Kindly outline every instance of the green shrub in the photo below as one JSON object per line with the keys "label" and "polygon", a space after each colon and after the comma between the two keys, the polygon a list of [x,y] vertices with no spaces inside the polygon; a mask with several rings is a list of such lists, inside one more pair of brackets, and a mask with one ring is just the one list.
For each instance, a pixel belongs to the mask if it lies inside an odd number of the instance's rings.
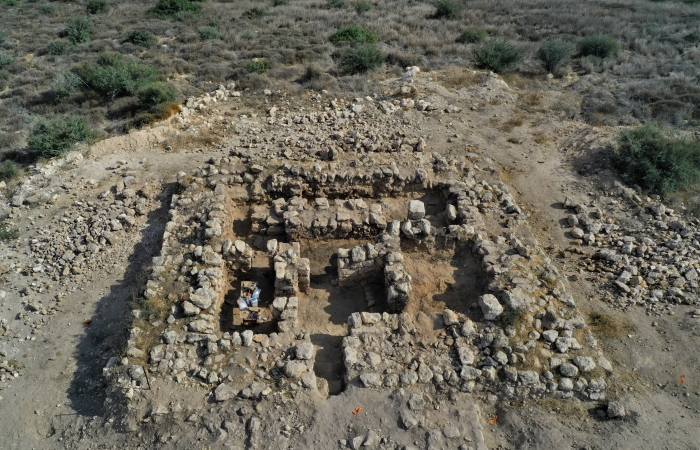
{"label": "green shrub", "polygon": [[499,39],[484,43],[473,51],[473,55],[478,67],[490,70],[497,73],[501,73],[511,68],[523,59],[523,53],[513,45],[505,41]]}
{"label": "green shrub", "polygon": [[358,43],[375,43],[378,39],[376,33],[359,25],[349,25],[344,27],[343,27],[334,33],[329,40],[335,44],[343,42]]}
{"label": "green shrub", "polygon": [[264,73],[268,70],[269,66],[269,62],[263,58],[255,59],[246,63],[245,68],[248,72],[260,74]]}
{"label": "green shrub", "polygon": [[483,41],[487,39],[488,34],[485,30],[477,28],[471,28],[467,29],[460,34],[456,41],[458,43],[467,44],[474,43],[478,43]]}
{"label": "green shrub", "polygon": [[583,57],[588,56],[596,56],[594,57],[604,58],[615,55],[619,50],[619,44],[612,38],[606,35],[598,34],[600,35],[588,36],[581,40],[578,45],[579,56]]}
{"label": "green shrub", "polygon": [[146,30],[132,30],[127,36],[124,42],[128,42],[141,47],[145,48],[149,48],[156,44],[157,40],[155,36],[150,32]]}
{"label": "green shrub", "polygon": [[205,40],[215,39],[219,39],[220,35],[217,29],[211,26],[203,26],[205,27],[200,27],[198,31],[200,39]]}
{"label": "green shrub", "polygon": [[694,32],[696,31],[686,34],[683,39],[687,42],[692,43],[700,43],[700,32]]}
{"label": "green shrub", "polygon": [[0,30],[0,45],[1,45],[6,41],[7,37],[6,31]]}
{"label": "green shrub", "polygon": [[79,117],[65,116],[55,116],[42,119],[34,125],[28,136],[28,151],[33,156],[42,158],[59,157],[72,149],[76,143],[89,141],[95,137],[95,133],[91,129],[85,119]]}
{"label": "green shrub", "polygon": [[272,2],[273,6],[282,6],[288,4],[288,0],[273,0]]}
{"label": "green shrub", "polygon": [[255,36],[255,34],[254,33],[250,31],[246,31],[241,35],[241,39],[248,41],[252,40]]}
{"label": "green shrub", "polygon": [[340,64],[342,69],[351,74],[364,73],[378,68],[384,61],[384,56],[380,50],[375,45],[369,44],[360,44],[349,49],[341,56]]}
{"label": "green shrub", "polygon": [[683,3],[687,4],[692,5],[700,4],[700,0],[683,0]]}
{"label": "green shrub", "polygon": [[63,55],[67,53],[70,47],[70,43],[66,41],[61,39],[57,39],[50,42],[49,43],[46,50],[48,54],[55,55]]}
{"label": "green shrub", "polygon": [[137,93],[137,96],[141,105],[149,109],[154,107],[157,105],[168,102],[174,102],[177,96],[177,93],[174,87],[170,83],[164,82],[152,82],[140,88]]}
{"label": "green shrub", "polygon": [[40,10],[45,14],[52,14],[54,13],[56,9],[54,5],[47,3],[41,5]]}
{"label": "green shrub", "polygon": [[198,14],[201,10],[201,4],[192,2],[188,0],[159,0],[159,2],[152,8],[148,10],[148,14],[159,19],[182,18],[192,14]]}
{"label": "green shrub", "polygon": [[14,58],[9,55],[5,53],[0,53],[0,70],[4,69],[14,63]]}
{"label": "green shrub", "polygon": [[265,8],[261,7],[254,7],[244,12],[242,15],[243,18],[251,20],[260,19],[270,14],[268,12]]}
{"label": "green shrub", "polygon": [[307,66],[304,73],[298,81],[298,82],[302,83],[306,83],[320,78],[323,72],[318,68],[314,66]]}
{"label": "green shrub", "polygon": [[96,62],[84,63],[77,66],[72,70],[91,90],[111,99],[126,95],[134,95],[140,87],[159,79],[159,74],[155,69],[139,62],[132,58],[128,58],[116,53],[107,53],[99,56]]}
{"label": "green shrub", "polygon": [[667,137],[657,125],[645,125],[640,127],[624,131],[617,138],[618,148],[613,157],[613,164],[625,182],[638,185],[650,191],[662,193],[675,191],[700,180],[700,143],[695,141]]}
{"label": "green shrub", "polygon": [[108,5],[107,5],[106,1],[102,0],[92,0],[90,1],[89,1],[86,8],[88,13],[91,14],[97,14],[106,11]]}
{"label": "green shrub", "polygon": [[449,19],[455,19],[460,14],[462,10],[462,6],[458,3],[454,2],[450,0],[438,0],[435,6],[435,11],[431,17],[435,19],[440,19],[444,18]]}
{"label": "green shrub", "polygon": [[68,40],[73,44],[83,43],[88,41],[92,30],[92,24],[90,20],[86,18],[76,17],[71,19],[68,26],[65,31],[65,34]]}
{"label": "green shrub", "polygon": [[517,327],[524,319],[528,310],[520,308],[513,309],[508,308],[497,318],[497,321],[503,328],[508,327]]}
{"label": "green shrub", "polygon": [[347,5],[345,0],[328,0],[328,4],[330,8],[337,9],[343,8]]}
{"label": "green shrub", "polygon": [[553,73],[560,67],[567,62],[571,55],[572,51],[572,46],[570,43],[560,40],[552,40],[546,42],[541,45],[538,51],[537,56],[541,62],[545,70],[549,73]]}
{"label": "green shrub", "polygon": [[0,180],[4,181],[8,181],[14,178],[18,175],[18,169],[15,163],[11,161],[7,160],[0,163]]}
{"label": "green shrub", "polygon": [[363,14],[370,11],[373,7],[373,5],[367,0],[359,0],[355,5],[355,11],[359,14]]}
{"label": "green shrub", "polygon": [[0,241],[7,241],[17,239],[19,233],[17,229],[13,229],[9,228],[5,222],[6,218],[2,218],[4,219],[0,219]]}
{"label": "green shrub", "polygon": [[7,6],[16,6],[19,2],[19,0],[0,0],[0,3],[2,3]]}
{"label": "green shrub", "polygon": [[77,75],[72,72],[62,72],[57,75],[52,86],[51,94],[55,102],[60,103],[74,94],[80,92],[84,87],[81,79]]}

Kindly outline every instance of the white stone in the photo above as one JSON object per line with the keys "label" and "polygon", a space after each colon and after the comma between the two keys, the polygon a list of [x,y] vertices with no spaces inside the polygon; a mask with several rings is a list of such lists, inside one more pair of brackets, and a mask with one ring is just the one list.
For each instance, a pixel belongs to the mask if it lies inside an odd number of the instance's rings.
{"label": "white stone", "polygon": [[481,308],[485,320],[494,320],[503,313],[503,308],[500,304],[495,296],[490,294],[485,294],[478,298],[478,303]]}
{"label": "white stone", "polygon": [[408,219],[413,220],[419,220],[425,217],[425,206],[423,202],[419,200],[412,200],[409,202],[408,213]]}

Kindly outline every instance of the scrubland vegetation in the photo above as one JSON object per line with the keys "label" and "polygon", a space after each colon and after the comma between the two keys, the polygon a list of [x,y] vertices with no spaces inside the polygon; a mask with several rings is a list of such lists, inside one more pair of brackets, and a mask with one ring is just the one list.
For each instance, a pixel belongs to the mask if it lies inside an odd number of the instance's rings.
{"label": "scrubland vegetation", "polygon": [[539,88],[548,72],[560,78],[575,74],[576,80],[565,87],[577,101],[568,107],[569,116],[597,125],[635,125],[663,121],[682,128],[696,127],[700,120],[700,10],[695,2],[634,0],[590,2],[563,0],[486,1],[340,0],[191,1],[187,0],[112,1],[106,0],[51,1],[15,0],[0,2],[0,148],[10,155],[30,151],[31,131],[48,118],[79,115],[93,132],[119,133],[168,117],[187,96],[236,80],[241,89],[283,88],[289,90],[313,89],[364,94],[377,93],[374,80],[399,74],[408,65],[419,65],[424,72],[454,66],[489,69]]}

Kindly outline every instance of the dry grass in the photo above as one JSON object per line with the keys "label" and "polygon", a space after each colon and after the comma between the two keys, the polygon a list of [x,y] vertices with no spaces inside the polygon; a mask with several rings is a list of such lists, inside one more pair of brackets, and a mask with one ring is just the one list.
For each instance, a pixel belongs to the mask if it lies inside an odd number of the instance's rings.
{"label": "dry grass", "polygon": [[635,327],[626,316],[616,313],[607,313],[599,311],[595,311],[588,314],[588,323],[595,335],[604,336],[610,338],[620,338],[635,331]]}
{"label": "dry grass", "polygon": [[[135,57],[156,68],[178,85],[183,98],[212,88],[232,79],[253,90],[293,82],[312,64],[331,76],[304,87],[363,93],[374,88],[362,77],[345,77],[336,69],[337,49],[327,39],[336,29],[355,22],[376,32],[386,57],[388,74],[415,64],[426,70],[447,69],[441,82],[452,89],[470,85],[476,81],[470,73],[473,44],[457,44],[456,39],[467,26],[477,24],[492,36],[511,40],[533,56],[540,42],[552,38],[575,42],[585,35],[608,33],[624,48],[617,56],[602,61],[574,59],[570,68],[587,77],[569,88],[586,99],[583,110],[572,101],[558,106],[570,117],[582,116],[596,123],[629,123],[651,117],[691,126],[700,119],[700,99],[696,82],[700,73],[700,48],[697,42],[684,38],[697,30],[697,6],[674,2],[656,2],[629,0],[604,0],[594,3],[566,0],[523,0],[514,16],[511,3],[473,0],[455,20],[425,20],[434,10],[432,3],[413,0],[392,0],[377,3],[373,9],[359,16],[352,6],[331,9],[316,0],[297,0],[279,6],[262,5],[258,0],[202,2],[202,12],[184,21],[161,21],[145,15],[152,3],[129,0],[113,4],[106,13],[90,15],[93,31],[89,42],[72,47],[66,55],[50,55],[45,51],[48,44],[57,39],[71,17],[85,15],[83,2],[55,2],[47,3],[23,1],[14,6],[1,6],[0,29],[8,35],[0,50],[13,58],[15,62],[0,71],[0,100],[12,113],[0,115],[0,141],[19,149],[34,117],[50,114],[77,113],[90,117],[95,126],[108,130],[122,130],[124,125],[107,116],[111,105],[86,99],[56,104],[45,96],[56,74],[107,49]],[[520,66],[520,72],[508,76],[508,82],[517,88],[535,89],[545,73],[531,57]],[[152,32],[159,42],[148,49],[124,41],[137,28]],[[248,74],[243,65],[252,58],[266,58],[272,66],[266,75]],[[201,40],[197,30],[208,25],[217,29],[221,39]],[[271,15],[256,19],[242,17],[245,10],[265,6]],[[523,100],[523,108],[542,108],[535,96]]]}
{"label": "dry grass", "polygon": [[222,137],[212,133],[200,133],[196,134],[188,133],[179,133],[162,141],[161,145],[163,149],[170,147],[172,152],[177,152],[184,148],[188,148],[207,147],[217,145],[223,141]]}
{"label": "dry grass", "polygon": [[533,139],[537,144],[544,145],[548,144],[551,142],[550,140],[544,132],[540,131],[540,132],[533,133]]}
{"label": "dry grass", "polygon": [[465,67],[451,66],[442,71],[438,79],[439,83],[443,85],[444,87],[457,89],[477,85],[481,80],[482,76],[477,72]]}
{"label": "dry grass", "polygon": [[503,123],[504,124],[500,128],[502,132],[511,133],[514,129],[514,128],[522,126],[524,123],[524,119],[520,117],[514,117]]}
{"label": "dry grass", "polygon": [[589,417],[587,410],[588,405],[585,404],[579,401],[572,401],[572,399],[555,399],[548,396],[537,401],[537,404],[542,408],[548,411],[554,411],[563,417],[566,417],[570,419],[585,419]]}

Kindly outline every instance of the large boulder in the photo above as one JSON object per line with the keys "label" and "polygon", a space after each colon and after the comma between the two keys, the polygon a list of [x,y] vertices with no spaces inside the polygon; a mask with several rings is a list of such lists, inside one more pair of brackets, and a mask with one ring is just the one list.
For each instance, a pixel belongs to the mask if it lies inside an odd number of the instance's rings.
{"label": "large boulder", "polygon": [[419,220],[425,217],[425,206],[423,202],[419,200],[412,200],[409,202],[408,215],[408,219],[413,220]]}
{"label": "large boulder", "polygon": [[315,350],[314,345],[310,342],[304,342],[296,345],[295,350],[296,358],[300,360],[308,360],[313,359],[315,354]]}
{"label": "large boulder", "polygon": [[238,395],[238,391],[226,384],[222,382],[214,391],[215,400],[218,402],[226,401],[235,397]]}
{"label": "large boulder", "polygon": [[499,303],[497,298],[493,295],[489,294],[485,294],[478,298],[478,303],[481,308],[485,320],[494,320],[503,313],[503,306]]}

